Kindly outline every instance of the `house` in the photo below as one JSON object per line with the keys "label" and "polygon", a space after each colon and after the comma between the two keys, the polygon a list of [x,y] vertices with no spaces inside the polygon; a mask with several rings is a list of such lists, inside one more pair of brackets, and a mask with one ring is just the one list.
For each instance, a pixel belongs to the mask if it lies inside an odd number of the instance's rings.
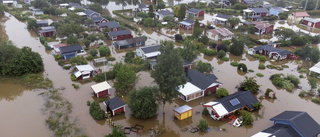
{"label": "house", "polygon": [[85,9],[84,12],[87,16],[88,18],[93,19],[91,18],[96,17],[100,16],[100,14],[94,11],[89,9]]}
{"label": "house", "polygon": [[288,11],[288,10],[281,7],[271,7],[269,10],[269,15],[272,16],[279,16],[279,14],[284,12]]}
{"label": "house", "polygon": [[163,20],[164,17],[169,16],[174,17],[174,15],[171,11],[167,10],[161,10],[155,13],[157,19],[159,20]]}
{"label": "house", "polygon": [[300,111],[285,111],[270,119],[270,121],[273,121],[273,125],[270,127],[250,137],[274,137],[278,136],[285,137],[315,137],[319,136],[320,132],[320,126],[308,113]]}
{"label": "house", "polygon": [[179,22],[179,27],[187,30],[192,30],[194,26],[195,23],[196,22],[190,19],[186,19],[186,20]]}
{"label": "house", "polygon": [[67,3],[61,3],[63,4],[59,4],[59,8],[66,8],[70,5]]}
{"label": "house", "polygon": [[100,23],[108,22],[108,20],[100,16],[92,16],[91,18],[96,26],[97,25]]}
{"label": "house", "polygon": [[85,79],[89,78],[95,73],[94,68],[90,65],[77,65],[75,66],[77,70],[77,71],[73,73],[76,77],[78,79]]}
{"label": "house", "polygon": [[98,23],[98,27],[100,31],[102,31],[107,28],[108,30],[108,32],[118,31],[121,30],[121,26],[118,22],[114,21],[112,21],[108,22]]}
{"label": "house", "polygon": [[76,45],[64,46],[59,48],[61,56],[62,56],[62,59],[69,59],[73,57],[78,55],[85,54],[85,52],[81,46],[80,44],[74,44]]}
{"label": "house", "polygon": [[203,104],[203,108],[204,106],[209,112],[211,117],[216,120],[219,120],[225,117],[226,116],[231,114],[238,110],[243,109],[250,111],[252,111],[255,109],[253,105],[254,104],[259,103],[259,102],[253,94],[249,91],[240,91],[219,99]]}
{"label": "house", "polygon": [[45,27],[49,26],[48,21],[44,20],[40,20],[36,21],[37,26],[40,27]]}
{"label": "house", "polygon": [[5,5],[10,6],[17,7],[18,3],[17,4],[17,0],[2,0],[2,4]]}
{"label": "house", "polygon": [[69,6],[68,10],[71,11],[73,11],[78,8],[80,8],[84,9],[84,7],[83,7],[78,3],[70,3],[72,2],[68,3],[68,8]]}
{"label": "house", "polygon": [[269,11],[265,8],[251,8],[252,11],[251,20],[255,21],[260,19],[256,19],[260,17],[261,18],[268,16]]}
{"label": "house", "polygon": [[43,15],[44,13],[42,10],[38,9],[34,9],[33,12],[33,16]]}
{"label": "house", "polygon": [[121,40],[126,39],[133,38],[133,37],[130,30],[118,30],[120,31],[107,32],[107,37],[112,40]]}
{"label": "house", "polygon": [[300,57],[293,54],[289,51],[288,50],[275,48],[271,45],[261,45],[263,46],[259,46],[249,49],[248,50],[248,54],[252,55],[257,54],[265,55],[269,57],[267,58],[271,58],[276,60],[293,59],[300,59]]}
{"label": "house", "polygon": [[116,48],[120,49],[123,48],[133,47],[140,46],[145,46],[145,41],[148,39],[145,37],[138,37],[134,38],[128,39],[117,41],[116,40],[113,44]]}
{"label": "house", "polygon": [[48,26],[46,27],[41,27],[39,31],[39,35],[41,36],[48,37],[52,37],[55,33],[56,35],[56,30],[54,26]]}
{"label": "house", "polygon": [[109,113],[114,116],[115,115],[119,113],[125,112],[125,108],[126,104],[118,97],[115,97],[111,99],[103,102],[103,103],[106,107],[106,112]]}
{"label": "house", "polygon": [[186,11],[186,18],[190,17],[197,18],[203,16],[204,16],[204,11],[199,9],[193,8],[192,8]]}
{"label": "house", "polygon": [[260,3],[264,1],[262,0],[241,0],[241,3],[244,5],[248,5],[249,7],[253,7],[255,5],[260,2]]}
{"label": "house", "polygon": [[320,62],[318,62],[318,63],[313,66],[314,67],[309,68],[309,75],[312,71],[313,72],[320,74]]}
{"label": "house", "polygon": [[309,27],[316,28],[320,28],[320,19],[318,19],[306,17],[307,18],[302,19],[301,25],[302,24]]}
{"label": "house", "polygon": [[232,32],[225,28],[216,28],[214,29],[208,30],[206,33],[206,34],[208,37],[208,38],[216,41],[231,40],[234,35]]}
{"label": "house", "polygon": [[206,75],[198,71],[190,69],[186,69],[186,77],[187,77],[189,81],[183,85],[179,86],[179,87],[178,91],[182,94],[178,96],[183,100],[187,102],[202,97],[202,96],[214,93],[220,85],[223,85],[219,82],[215,80],[219,79],[213,74],[210,74]]}
{"label": "house", "polygon": [[49,45],[51,48],[51,50],[52,48],[55,53],[56,55],[56,53],[60,53],[60,47],[63,47],[68,45],[64,43],[61,43],[53,45]]}
{"label": "house", "polygon": [[110,95],[110,91],[108,91],[112,88],[111,87],[108,83],[109,82],[105,81],[100,83],[99,83],[91,86],[91,88],[93,91],[94,96],[99,97],[107,96]]}
{"label": "house", "polygon": [[147,13],[149,10],[149,5],[145,4],[139,4],[137,10],[139,12],[143,12]]}
{"label": "house", "polygon": [[306,12],[295,12],[291,13],[288,17],[288,19],[295,22],[299,22],[306,17],[307,17],[311,16]]}
{"label": "house", "polygon": [[180,120],[182,120],[192,116],[193,110],[193,108],[187,105],[185,105],[174,109],[174,113],[175,117],[179,119]]}
{"label": "house", "polygon": [[251,23],[254,25],[255,29],[255,33],[260,35],[263,34],[269,33],[273,33],[273,31],[274,25],[267,23],[259,22],[255,21]]}
{"label": "house", "polygon": [[146,46],[137,48],[136,51],[136,56],[139,56],[143,58],[141,59],[149,59],[156,58],[157,56],[161,54],[162,53],[158,50],[163,46],[161,45],[153,45],[149,46]]}
{"label": "house", "polygon": [[232,15],[218,14],[216,14],[216,15],[212,17],[212,22],[216,24],[222,24],[226,25],[227,24],[227,20],[232,17],[234,17]]}

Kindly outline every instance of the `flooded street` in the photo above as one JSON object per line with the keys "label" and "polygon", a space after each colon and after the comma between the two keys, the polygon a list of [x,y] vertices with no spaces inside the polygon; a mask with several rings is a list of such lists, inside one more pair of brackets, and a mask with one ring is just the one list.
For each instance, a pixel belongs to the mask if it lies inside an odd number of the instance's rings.
{"label": "flooded street", "polygon": [[[226,136],[230,137],[237,136],[243,137],[252,135],[274,124],[269,119],[286,110],[305,111],[320,124],[320,106],[311,102],[310,99],[300,98],[298,95],[301,90],[309,90],[310,88],[306,78],[300,79],[300,85],[303,89],[298,89],[291,92],[286,91],[273,86],[269,78],[273,74],[277,73],[288,74],[292,74],[298,77],[300,74],[296,71],[298,66],[303,61],[281,61],[277,62],[267,61],[263,63],[266,65],[280,65],[284,64],[290,66],[281,71],[273,69],[258,70],[258,66],[260,62],[251,57],[244,54],[243,57],[229,56],[230,60],[226,62],[219,60],[215,57],[210,57],[202,55],[197,58],[200,60],[211,63],[214,68],[213,73],[218,77],[218,81],[224,84],[220,86],[227,89],[230,94],[236,92],[235,86],[246,78],[243,76],[255,77],[257,72],[265,75],[261,78],[255,78],[260,86],[261,92],[257,97],[262,96],[268,87],[276,91],[277,100],[272,100],[264,99],[260,102],[264,105],[260,111],[254,112],[255,120],[252,126],[244,126],[237,128],[230,125],[228,120],[221,122],[201,115],[203,108],[201,104],[215,99],[214,95],[206,96],[187,103],[179,99],[175,99],[172,104],[165,104],[164,111],[160,103],[157,116],[146,120],[138,119],[132,116],[128,107],[126,107],[126,113],[115,116],[112,118],[115,124],[130,127],[139,124],[144,126],[144,131],[140,136],[149,136],[148,129],[154,129],[160,132],[160,137],[177,137],[181,136],[185,137],[204,136]],[[44,48],[34,34],[26,29],[26,25],[13,17],[9,17],[7,13],[8,20],[2,22],[5,27],[4,29],[9,39],[19,47],[28,46],[41,55],[45,65],[45,70],[44,75],[53,81],[55,88],[65,88],[59,92],[72,104],[72,111],[71,116],[77,119],[77,123],[84,131],[84,133],[91,137],[101,137],[111,132],[111,128],[104,120],[100,121],[93,120],[89,113],[89,108],[85,102],[96,100],[91,94],[92,91],[90,87],[96,82],[82,82],[85,84],[70,81],[70,70],[63,70],[54,59],[50,52],[46,52]],[[23,136],[52,136],[52,132],[47,127],[45,120],[46,116],[42,112],[44,101],[42,97],[37,95],[40,92],[30,91],[27,88],[17,84],[13,81],[3,82],[1,80],[0,85],[5,91],[0,92],[0,106],[1,110],[0,117],[0,137]],[[193,116],[182,121],[175,119],[173,109],[186,104],[193,107]],[[197,126],[200,119],[207,119],[212,130],[206,133],[191,133],[187,130]],[[149,29],[143,29],[142,34],[148,37],[147,45],[158,43],[159,39],[169,39]],[[140,79],[135,87],[137,88],[154,84],[149,72],[146,71],[138,73]],[[254,72],[245,74],[237,71],[237,68],[229,64],[234,61],[247,64],[248,68],[254,70]],[[123,60],[124,52],[120,53],[112,52],[112,55],[119,61]],[[80,88],[76,90],[71,85],[74,83],[79,84]],[[104,99],[113,98],[115,94],[113,88],[111,96]],[[128,136],[134,137],[139,135],[132,132]],[[218,130],[221,128],[226,129],[226,131]],[[126,96],[122,100],[127,101]],[[101,108],[105,109],[101,102]],[[107,66],[107,71],[111,68]],[[109,81],[110,85],[114,82]],[[16,129],[20,129],[17,133]]]}

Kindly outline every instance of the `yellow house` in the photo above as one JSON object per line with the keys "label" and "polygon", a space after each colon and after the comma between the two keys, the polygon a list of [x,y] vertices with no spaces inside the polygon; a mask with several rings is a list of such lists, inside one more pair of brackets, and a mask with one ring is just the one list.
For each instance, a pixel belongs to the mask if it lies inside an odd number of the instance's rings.
{"label": "yellow house", "polygon": [[176,108],[175,107],[174,112],[175,117],[176,117],[180,120],[182,120],[186,118],[191,117],[192,115],[193,108],[187,105],[185,105],[178,108]]}

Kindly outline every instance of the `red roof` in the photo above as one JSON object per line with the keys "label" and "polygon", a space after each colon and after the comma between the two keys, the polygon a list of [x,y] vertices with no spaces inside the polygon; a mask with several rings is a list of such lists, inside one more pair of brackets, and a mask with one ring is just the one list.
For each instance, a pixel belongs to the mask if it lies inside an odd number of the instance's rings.
{"label": "red roof", "polygon": [[64,43],[60,43],[53,46],[56,48],[59,48],[65,46],[66,46],[68,45]]}
{"label": "red roof", "polygon": [[217,28],[209,31],[212,32],[214,34],[219,34],[223,36],[233,36],[234,34],[232,32],[225,28]]}
{"label": "red roof", "polygon": [[255,28],[260,29],[268,28],[268,27],[272,26],[272,24],[260,22],[255,22],[257,21],[251,23],[253,23],[255,27]]}
{"label": "red roof", "polygon": [[295,12],[294,11],[293,16],[298,17],[306,17],[311,16],[306,12]]}

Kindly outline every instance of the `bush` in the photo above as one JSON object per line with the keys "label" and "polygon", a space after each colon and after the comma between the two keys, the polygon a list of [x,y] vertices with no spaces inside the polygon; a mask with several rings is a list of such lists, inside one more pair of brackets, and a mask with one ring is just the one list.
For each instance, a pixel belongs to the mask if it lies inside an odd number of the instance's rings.
{"label": "bush", "polygon": [[301,73],[307,73],[309,71],[307,69],[303,68],[302,68],[298,71]]}
{"label": "bush", "polygon": [[128,20],[132,20],[133,22],[133,17],[130,17],[120,13],[123,12],[127,12],[133,10],[131,9],[125,9],[123,10],[113,10],[113,14],[117,15],[118,16],[122,17]]}
{"label": "bush", "polygon": [[255,110],[259,110],[263,105],[259,102],[258,103],[252,104]]}
{"label": "bush", "polygon": [[260,55],[258,54],[254,54],[253,57],[256,58],[260,58]]}
{"label": "bush", "polygon": [[252,124],[254,120],[250,112],[248,112],[244,110],[240,110],[239,113],[243,118],[243,120],[242,124],[247,125],[251,125]]}
{"label": "bush", "polygon": [[216,91],[215,96],[218,98],[222,98],[228,96],[229,94],[228,90],[227,90],[224,88],[220,88]]}
{"label": "bush", "polygon": [[44,36],[40,36],[39,39],[42,44],[44,44],[46,42],[46,38]]}
{"label": "bush", "polygon": [[94,57],[90,55],[85,58],[88,60],[93,60],[94,58]]}
{"label": "bush", "polygon": [[203,120],[200,120],[198,125],[196,126],[198,127],[200,131],[205,132],[209,127],[209,126],[206,120],[202,119]]}
{"label": "bush", "polygon": [[113,57],[110,57],[106,60],[111,61],[115,61],[117,59]]}
{"label": "bush", "polygon": [[317,79],[315,78],[310,78],[309,77],[308,82],[312,89],[316,88],[317,86]]}
{"label": "bush", "polygon": [[215,50],[209,49],[205,49],[204,48],[203,53],[208,56],[213,56],[217,55],[218,52]]}
{"label": "bush", "polygon": [[259,59],[261,61],[267,61],[267,57],[265,56],[260,56]]}
{"label": "bush", "polygon": [[222,58],[226,56],[226,55],[225,51],[221,50],[218,52],[218,58]]}
{"label": "bush", "polygon": [[61,59],[61,55],[57,55],[59,54],[55,55],[54,56],[55,60],[57,60]]}
{"label": "bush", "polygon": [[100,46],[102,47],[99,47],[99,50],[100,56],[109,56],[110,55],[110,51],[109,47],[104,46]]}
{"label": "bush", "polygon": [[101,120],[105,118],[105,111],[101,109],[99,103],[95,101],[91,103],[89,110],[91,116],[96,120]]}
{"label": "bush", "polygon": [[264,64],[260,63],[258,68],[261,69],[265,69],[266,67]]}
{"label": "bush", "polygon": [[202,62],[201,60],[197,63],[197,67],[199,71],[203,73],[204,72],[208,72],[212,71],[213,68],[211,64],[206,62]]}
{"label": "bush", "polygon": [[64,65],[64,61],[60,60],[59,59],[58,64],[59,66],[63,66]]}
{"label": "bush", "polygon": [[261,77],[265,76],[261,73],[257,73],[256,76]]}
{"label": "bush", "polygon": [[72,84],[72,86],[76,89],[78,89],[80,86],[76,84]]}
{"label": "bush", "polygon": [[107,72],[106,72],[98,74],[94,77],[94,81],[97,82],[101,82],[105,81],[105,76],[107,80],[110,80],[115,78],[115,72],[113,71],[109,71]]}
{"label": "bush", "polygon": [[70,63],[73,65],[77,64],[78,65],[84,65],[88,64],[87,60],[82,56],[75,56],[77,57],[73,57],[69,60],[69,64]]}
{"label": "bush", "polygon": [[249,68],[248,72],[254,72],[254,70],[250,69]]}
{"label": "bush", "polygon": [[77,79],[75,75],[73,74],[72,73],[70,78],[72,81],[76,81]]}
{"label": "bush", "polygon": [[230,64],[233,66],[238,66],[240,64],[237,62],[231,62]]}
{"label": "bush", "polygon": [[87,101],[87,106],[90,106],[91,104],[91,102],[89,101]]}
{"label": "bush", "polygon": [[247,66],[243,63],[241,63],[239,64],[237,69],[243,71],[243,72],[247,72]]}
{"label": "bush", "polygon": [[210,113],[209,112],[206,107],[205,107],[202,112],[203,115],[208,116],[209,116]]}
{"label": "bush", "polygon": [[294,84],[295,87],[297,87],[300,82],[300,79],[294,75],[289,75],[283,79],[289,80],[292,84]]}
{"label": "bush", "polygon": [[304,76],[305,75],[301,74],[300,73],[299,78],[304,78]]}
{"label": "bush", "polygon": [[91,49],[89,52],[91,56],[95,57],[96,55],[97,57],[97,53],[98,53],[96,49]]}
{"label": "bush", "polygon": [[313,102],[317,104],[320,104],[320,99],[319,98],[315,98],[311,100]]}
{"label": "bush", "polygon": [[300,91],[299,96],[301,97],[305,97],[307,93],[306,91]]}
{"label": "bush", "polygon": [[125,54],[124,62],[128,63],[132,63],[133,61],[134,55],[135,57],[135,52],[130,51]]}
{"label": "bush", "polygon": [[229,58],[227,57],[223,57],[222,60],[225,61],[229,61]]}

